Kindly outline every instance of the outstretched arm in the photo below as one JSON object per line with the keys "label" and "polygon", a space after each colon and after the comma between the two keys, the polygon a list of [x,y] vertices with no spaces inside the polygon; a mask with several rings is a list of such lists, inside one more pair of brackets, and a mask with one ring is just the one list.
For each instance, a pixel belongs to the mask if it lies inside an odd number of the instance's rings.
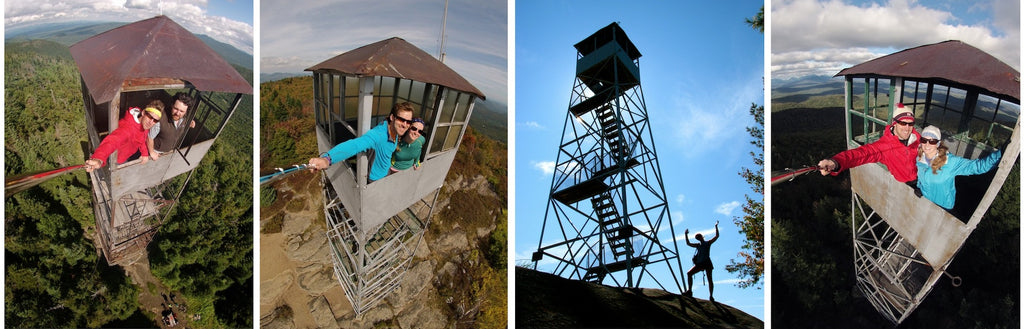
{"label": "outstretched arm", "polygon": [[718,226],[718,222],[716,220],[715,229],[715,233],[716,233],[715,237],[710,240],[709,239],[709,243],[713,243],[718,239],[720,235]]}
{"label": "outstretched arm", "polygon": [[691,243],[688,236],[688,230],[687,228],[684,232],[684,237],[686,241],[686,244],[691,247],[696,247],[699,245]]}
{"label": "outstretched arm", "polygon": [[947,164],[948,168],[953,174],[958,176],[963,175],[976,175],[985,173],[996,167],[1001,157],[1001,151],[997,150],[986,157],[972,160],[950,156]]}

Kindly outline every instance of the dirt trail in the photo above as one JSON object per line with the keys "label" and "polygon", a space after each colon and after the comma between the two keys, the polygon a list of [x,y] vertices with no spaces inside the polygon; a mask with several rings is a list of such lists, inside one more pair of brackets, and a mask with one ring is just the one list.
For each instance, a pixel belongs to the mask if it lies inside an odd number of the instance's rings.
{"label": "dirt trail", "polygon": [[[144,255],[141,258],[131,265],[124,267],[126,274],[139,289],[138,304],[140,309],[144,311],[147,316],[156,320],[154,321],[164,327],[162,319],[166,304],[164,298],[161,294],[165,294],[169,297],[171,293],[179,296],[178,292],[172,292],[157,279],[150,270],[150,265],[148,256]],[[183,328],[191,326],[190,321],[191,317],[186,315],[191,313],[184,312],[175,306],[174,313],[179,323],[173,328]],[[183,303],[184,299],[179,297],[174,299],[176,303]],[[152,286],[154,291],[151,292],[149,286]]]}

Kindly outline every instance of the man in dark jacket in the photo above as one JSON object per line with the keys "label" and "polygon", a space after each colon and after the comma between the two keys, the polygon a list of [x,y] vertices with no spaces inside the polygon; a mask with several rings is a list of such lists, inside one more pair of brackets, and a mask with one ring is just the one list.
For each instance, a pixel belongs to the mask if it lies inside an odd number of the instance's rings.
{"label": "man in dark jacket", "polygon": [[[179,92],[174,95],[172,105],[165,115],[163,120],[160,120],[159,124],[150,130],[147,142],[150,156],[153,160],[159,159],[159,153],[173,150],[180,136],[185,130],[184,118],[188,110],[189,104],[192,104],[193,100],[189,95],[183,92]],[[195,122],[191,120],[187,127],[194,128]]]}

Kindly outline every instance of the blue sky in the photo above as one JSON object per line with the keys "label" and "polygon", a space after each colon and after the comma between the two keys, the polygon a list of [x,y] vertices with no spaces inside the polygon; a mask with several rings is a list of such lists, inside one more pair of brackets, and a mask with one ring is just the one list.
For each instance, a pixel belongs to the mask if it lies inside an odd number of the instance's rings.
{"label": "blue sky", "polygon": [[254,49],[253,38],[253,14],[252,1],[234,0],[171,0],[167,1],[143,0],[110,1],[96,0],[66,0],[57,2],[29,0],[9,0],[4,3],[4,24],[6,29],[25,27],[40,24],[60,22],[88,21],[107,22],[133,22],[164,14],[183,27],[196,34],[204,34],[235,47],[252,55]]}
{"label": "blue sky", "polygon": [[[369,1],[361,3],[306,1],[261,1],[260,63],[261,73],[303,73],[304,69],[347,51],[392,37],[399,37],[435,56],[438,52],[445,1]],[[507,104],[508,84],[508,7],[506,1],[496,0],[477,1],[471,0],[450,0],[448,6],[446,50],[445,64],[452,68],[485,94],[488,100]]]}
{"label": "blue sky", "polygon": [[[574,79],[577,52],[572,46],[611,22],[618,22],[643,55],[639,60],[642,87],[662,171],[672,222],[678,236],[687,228],[691,234],[713,232],[714,222],[719,220],[722,236],[712,247],[712,259],[715,264],[716,300],[764,319],[764,290],[737,288],[735,276],[725,271],[723,267],[741,251],[742,237],[732,219],[743,214],[741,206],[751,189],[738,174],[742,167],[752,167],[750,138],[744,128],[755,123],[748,113],[751,103],[763,104],[764,36],[744,23],[744,18],[755,16],[763,3],[758,1],[706,2],[650,2],[593,1],[585,4],[569,1],[520,1],[516,3],[515,28],[515,153],[514,246],[516,261],[526,260],[537,247],[552,178],[551,171],[558,149]],[[689,269],[692,250],[680,241],[679,247],[685,269]],[[708,291],[696,277],[695,296],[706,299]]]}
{"label": "blue sky", "polygon": [[839,1],[835,0],[772,0],[770,28],[772,33],[771,48],[771,78],[790,78],[808,75],[833,75],[844,68],[908,48],[950,40],[960,40],[988,53],[1020,71],[1020,2],[1015,0],[962,1],[942,0]]}

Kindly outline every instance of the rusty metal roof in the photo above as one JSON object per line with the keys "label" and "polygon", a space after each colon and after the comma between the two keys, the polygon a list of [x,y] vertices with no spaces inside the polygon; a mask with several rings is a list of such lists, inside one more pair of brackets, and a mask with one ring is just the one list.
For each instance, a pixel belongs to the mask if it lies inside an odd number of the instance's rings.
{"label": "rusty metal roof", "polygon": [[1018,104],[1020,99],[1020,72],[985,52],[958,40],[950,40],[944,42],[916,47],[881,57],[841,70],[836,76],[865,74],[924,79],[941,79],[977,87],[998,95],[1010,97]]}
{"label": "rusty metal roof", "polygon": [[424,51],[398,37],[394,37],[351,50],[306,69],[306,71],[314,71],[325,70],[360,76],[383,76],[407,79],[440,85],[450,88],[474,94],[483,99],[484,95],[475,87],[453,70]]}
{"label": "rusty metal roof", "polygon": [[110,101],[126,80],[162,78],[170,78],[188,81],[199,90],[251,94],[253,88],[236,70],[197,37],[167,17],[163,15],[125,25],[102,33],[81,41],[71,46],[70,51],[91,94],[97,104]]}

